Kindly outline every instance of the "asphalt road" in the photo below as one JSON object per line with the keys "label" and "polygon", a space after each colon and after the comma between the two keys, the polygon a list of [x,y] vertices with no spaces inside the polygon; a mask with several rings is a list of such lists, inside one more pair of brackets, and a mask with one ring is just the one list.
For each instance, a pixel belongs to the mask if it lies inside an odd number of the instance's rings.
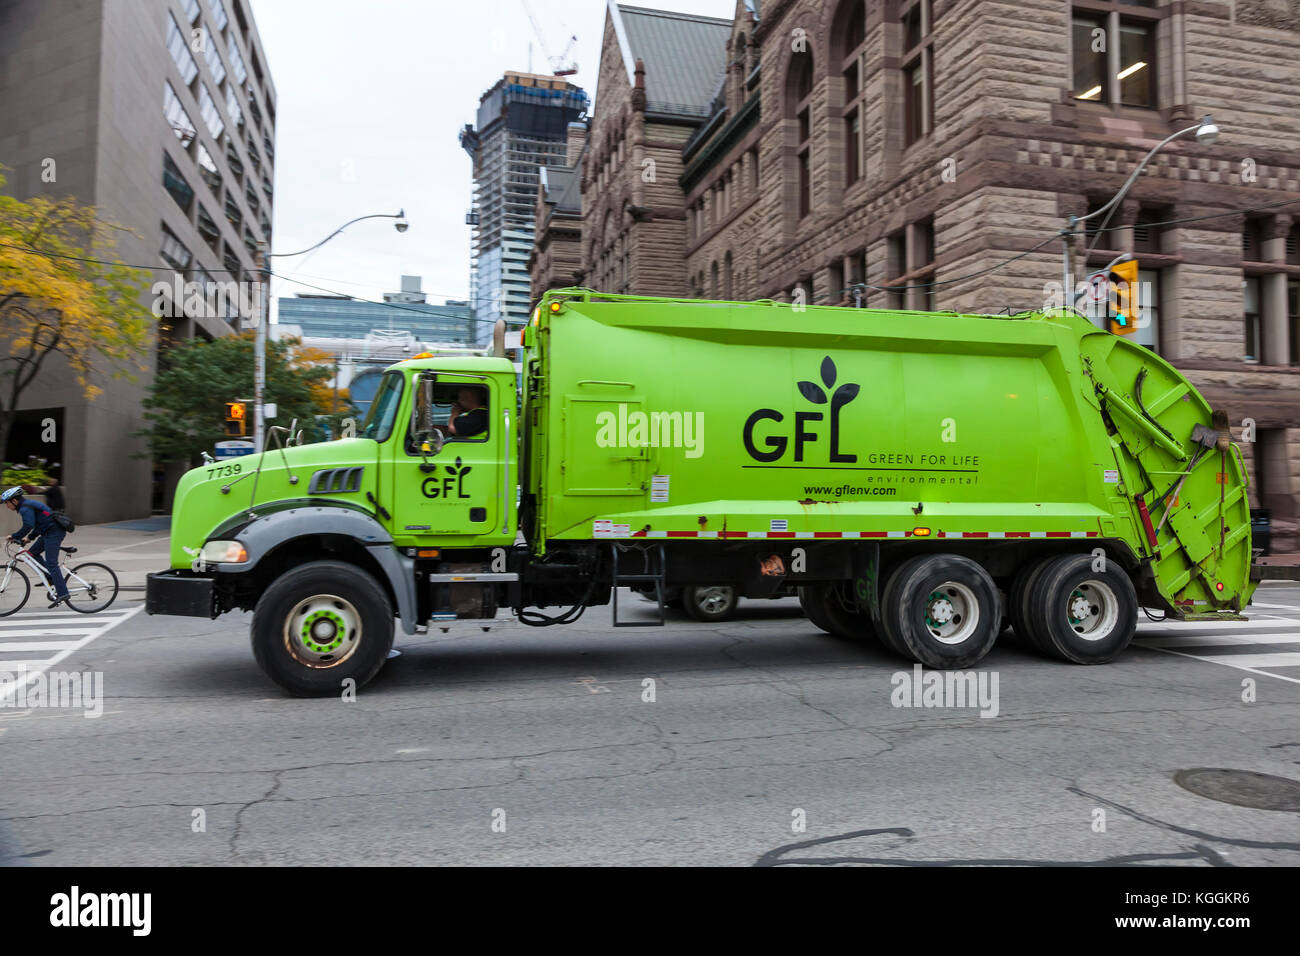
{"label": "asphalt road", "polygon": [[[1300,779],[1300,587],[1264,586],[1249,623],[1214,627],[1143,624],[1133,650],[1111,665],[1087,668],[1047,661],[1004,641],[982,664],[986,706],[931,706],[899,688],[913,668],[876,646],[827,637],[802,618],[793,600],[743,602],[739,619],[713,627],[674,617],[667,628],[611,628],[608,608],[593,609],[575,626],[538,629],[516,625],[411,639],[355,701],[289,699],[262,676],[248,649],[246,614],[213,621],[143,615],[138,594],[126,594],[107,614],[89,619],[40,610],[0,621],[0,662],[26,660],[35,668],[102,675],[102,716],[49,707],[0,706],[0,862],[19,865],[258,864],[826,864],[1049,863],[1300,864],[1296,812],[1247,808],[1196,795],[1174,781],[1178,770],[1224,767]],[[631,598],[622,609],[648,618],[651,606]]]}

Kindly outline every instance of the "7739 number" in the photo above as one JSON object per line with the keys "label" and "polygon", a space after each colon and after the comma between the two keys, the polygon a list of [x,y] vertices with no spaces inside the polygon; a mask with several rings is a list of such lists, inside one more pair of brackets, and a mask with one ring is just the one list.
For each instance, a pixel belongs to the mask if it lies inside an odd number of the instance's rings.
{"label": "7739 number", "polygon": [[241,473],[242,467],[239,463],[234,464],[220,465],[207,469],[207,478],[225,477]]}

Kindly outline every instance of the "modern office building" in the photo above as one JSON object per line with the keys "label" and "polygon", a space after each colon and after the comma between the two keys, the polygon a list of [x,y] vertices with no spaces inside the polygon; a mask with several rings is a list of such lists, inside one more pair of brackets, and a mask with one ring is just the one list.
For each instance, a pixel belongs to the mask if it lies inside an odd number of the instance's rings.
{"label": "modern office building", "polygon": [[[1084,216],[1110,201],[1151,148],[1184,131],[1156,155],[1103,230],[1100,216],[1079,229],[1072,249],[1076,282],[1127,252],[1138,259],[1142,302],[1136,340],[1175,364],[1232,423],[1252,475],[1251,503],[1272,509],[1275,547],[1293,548],[1300,539],[1300,83],[1300,21],[1296,3],[1273,0],[1025,0],[1013,7],[984,0],[738,0],[731,21],[634,7],[608,0],[598,88],[585,145],[558,170],[557,184],[579,171],[581,217],[574,220],[572,192],[539,193],[535,281],[569,274],[602,291],[991,313],[1041,308],[1062,302],[1062,230],[1068,215]],[[1214,144],[1189,135],[1207,113],[1222,129]]]}
{"label": "modern office building", "polygon": [[[0,163],[7,167],[8,191],[20,199],[42,194],[73,197],[99,208],[101,218],[125,227],[115,251],[119,261],[153,268],[153,280],[175,287],[197,282],[208,295],[187,298],[161,325],[144,361],[147,371],[133,381],[111,378],[105,365],[93,377],[104,393],[89,401],[69,370],[52,358],[23,398],[21,417],[5,455],[16,459],[34,451],[62,462],[69,509],[83,523],[149,515],[154,471],[133,433],[141,427],[141,397],[156,367],[159,338],[217,337],[237,330],[256,291],[249,285],[228,286],[212,294],[215,285],[253,281],[257,244],[270,241],[274,188],[276,93],[247,0],[3,0],[0,4]],[[38,430],[29,426],[49,416],[57,420],[56,446],[33,446]],[[142,304],[153,306],[155,295],[147,291]]]}
{"label": "modern office building", "polygon": [[509,328],[520,328],[527,322],[531,297],[528,262],[533,242],[534,214],[540,167],[564,163],[567,126],[584,115],[589,101],[585,91],[559,77],[510,71],[480,98],[476,125],[466,125],[460,133],[460,142],[473,161],[474,190],[473,204],[467,220],[474,228],[471,268],[471,300],[477,344],[489,342],[496,319],[505,317]]}
{"label": "modern office building", "polygon": [[293,328],[304,339],[326,338],[365,339],[373,330],[408,332],[419,340],[453,344],[468,344],[471,339],[469,302],[451,299],[442,304],[431,304],[420,289],[422,282],[420,276],[401,276],[402,292],[384,294],[384,302],[366,301],[346,296],[306,293],[277,299],[279,334],[284,337]]}

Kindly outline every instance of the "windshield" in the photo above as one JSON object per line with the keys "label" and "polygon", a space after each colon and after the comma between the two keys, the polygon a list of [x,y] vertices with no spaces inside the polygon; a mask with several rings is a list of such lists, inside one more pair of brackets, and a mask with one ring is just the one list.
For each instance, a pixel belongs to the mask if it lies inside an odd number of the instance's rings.
{"label": "windshield", "polygon": [[359,433],[359,437],[372,439],[379,443],[385,442],[391,435],[402,393],[403,379],[402,373],[394,371],[385,373],[369,409]]}

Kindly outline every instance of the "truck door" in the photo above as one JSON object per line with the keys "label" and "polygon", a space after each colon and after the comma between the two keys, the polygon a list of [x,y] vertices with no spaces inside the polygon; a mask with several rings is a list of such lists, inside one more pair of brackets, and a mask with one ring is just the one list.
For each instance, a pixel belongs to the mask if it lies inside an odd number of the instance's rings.
{"label": "truck door", "polygon": [[[503,396],[499,382],[488,376],[466,373],[423,373],[413,376],[409,417],[402,424],[402,441],[392,444],[392,525],[395,538],[418,544],[437,537],[485,535],[500,531],[503,470],[506,464],[500,402],[510,396]],[[433,434],[431,442],[420,440]],[[444,436],[439,449],[438,435]]]}

